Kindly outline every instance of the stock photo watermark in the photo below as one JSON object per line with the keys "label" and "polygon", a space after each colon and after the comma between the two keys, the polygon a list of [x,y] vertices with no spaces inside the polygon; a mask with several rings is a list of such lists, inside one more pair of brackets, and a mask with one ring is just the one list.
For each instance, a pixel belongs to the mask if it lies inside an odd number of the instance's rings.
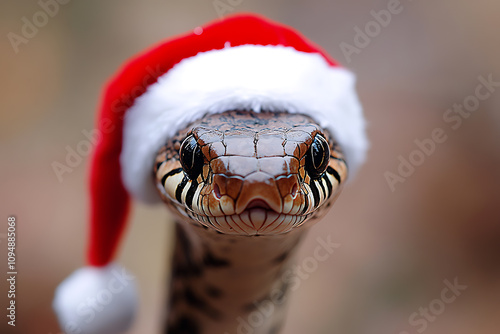
{"label": "stock photo watermark", "polygon": [[55,17],[60,12],[60,6],[68,4],[71,0],[39,0],[37,3],[40,9],[30,16],[24,16],[20,19],[22,24],[18,33],[12,31],[7,33],[7,37],[16,55],[20,50],[20,46],[28,44],[30,40],[34,39],[38,35],[39,31],[49,23],[50,19]]}
{"label": "stock photo watermark", "polygon": [[[445,312],[446,307],[457,300],[457,299],[469,286],[458,283],[458,277],[456,277],[453,282],[448,280],[444,280],[445,287],[441,290],[440,297],[430,301],[426,307],[421,307],[416,311],[410,314],[408,321],[409,325],[415,328],[416,333],[422,333],[429,327],[430,323],[436,321],[437,317]],[[409,331],[402,331],[398,334],[411,334]]]}
{"label": "stock photo watermark", "polygon": [[218,17],[222,19],[226,14],[234,12],[237,6],[241,5],[243,2],[243,0],[213,0],[212,4],[218,16]]}
{"label": "stock photo watermark", "polygon": [[[60,183],[64,181],[64,175],[71,173],[84,162],[84,160],[92,151],[95,146],[102,140],[104,135],[109,134],[117,129],[111,118],[101,118],[97,127],[91,130],[86,129],[80,130],[83,137],[75,146],[65,145],[65,156],[63,161],[53,161],[51,165],[53,172]],[[120,119],[123,120],[124,112],[133,102],[138,96],[142,95],[148,86],[155,81],[164,72],[159,64],[154,68],[149,65],[146,69],[147,74],[143,79],[142,83],[136,86],[132,89],[130,94],[123,94],[111,104],[112,112],[121,114]]]}
{"label": "stock photo watermark", "polygon": [[15,327],[16,325],[16,291],[17,272],[16,253],[16,223],[17,225],[16,217],[10,215],[7,219],[7,232],[6,236],[7,244],[7,268],[8,268],[6,273],[8,285],[7,298],[8,298],[7,317],[7,321],[8,325]]}
{"label": "stock photo watermark", "polygon": [[[396,172],[388,171],[384,172],[384,177],[391,192],[395,192],[397,183],[404,183],[409,177],[413,175],[417,168],[423,164],[428,158],[436,152],[438,145],[446,142],[449,137],[444,127],[435,127],[426,138],[414,140],[415,148],[409,154],[397,156],[398,164]],[[500,81],[495,81],[492,74],[485,76],[479,76],[477,85],[472,94],[464,98],[461,103],[456,103],[444,112],[442,118],[447,127],[454,131],[458,130],[462,125],[464,120],[470,117],[473,113],[479,109],[481,102],[490,98],[500,86]]]}
{"label": "stock photo watermark", "polygon": [[63,176],[74,171],[78,167],[79,167],[86,157],[91,153],[93,148],[102,140],[103,135],[111,133],[115,128],[110,119],[104,119],[100,121],[98,128],[90,130],[83,129],[81,132],[85,139],[80,140],[75,147],[66,144],[65,150],[66,152],[64,162],[54,161],[51,164],[53,171],[60,183],[64,180]]}
{"label": "stock photo watermark", "polygon": [[[353,55],[359,55],[362,51],[364,49],[370,45],[373,40],[381,34],[383,30],[389,26],[395,16],[401,14],[405,7],[401,0],[389,0],[385,8],[378,10],[371,10],[370,14],[373,20],[371,20],[361,27],[357,25],[353,28],[355,34],[351,43],[341,42],[339,46],[347,63],[351,63]],[[407,0],[408,2],[412,2],[414,0]]]}
{"label": "stock photo watermark", "polygon": [[[316,240],[318,244],[313,251],[313,255],[304,258],[300,264],[295,264],[281,275],[280,286],[286,286],[290,291],[295,291],[300,288],[302,282],[308,279],[312,273],[316,271],[319,267],[320,263],[327,261],[330,257],[342,244],[332,242],[330,234],[326,239],[319,237]],[[266,319],[269,319],[274,313],[286,300],[286,291],[279,287],[275,287],[271,292],[268,298],[263,301],[254,301],[255,310],[249,314],[244,318],[240,316],[237,319],[238,325],[236,334],[252,334],[266,323]],[[229,334],[228,332],[223,334]]]}
{"label": "stock photo watermark", "polygon": [[119,295],[127,291],[127,287],[132,284],[135,279],[134,276],[126,272],[124,268],[120,270],[114,268],[111,272],[111,276],[100,290],[88,296],[77,305],[76,309],[72,310],[76,316],[73,321],[69,321],[60,325],[65,334],[77,334],[82,333],[82,328],[88,328],[88,325],[95,321],[103,321],[99,318],[99,314],[108,308],[119,308],[123,298],[117,298]]}

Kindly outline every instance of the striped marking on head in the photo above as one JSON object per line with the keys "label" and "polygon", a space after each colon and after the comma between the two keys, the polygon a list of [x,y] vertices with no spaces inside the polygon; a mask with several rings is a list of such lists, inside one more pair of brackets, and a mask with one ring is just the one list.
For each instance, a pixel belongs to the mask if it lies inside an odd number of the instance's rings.
{"label": "striped marking on head", "polygon": [[[157,157],[156,170],[157,186],[165,202],[174,207],[179,214],[195,222],[223,233],[252,235],[283,233],[302,225],[310,218],[318,216],[328,202],[337,197],[347,176],[347,168],[341,151],[329,133],[321,129],[306,116],[281,113],[258,113],[233,111],[207,117],[182,131],[161,150]],[[187,147],[189,151],[183,151],[183,147]],[[187,161],[182,161],[183,155]]]}

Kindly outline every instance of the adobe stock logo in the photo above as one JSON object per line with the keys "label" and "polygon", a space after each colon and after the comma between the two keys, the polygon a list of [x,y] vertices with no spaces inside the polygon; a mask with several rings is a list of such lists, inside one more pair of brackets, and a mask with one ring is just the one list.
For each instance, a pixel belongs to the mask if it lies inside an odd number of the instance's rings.
{"label": "adobe stock logo", "polygon": [[21,18],[22,24],[20,31],[21,35],[14,32],[8,32],[7,37],[13,49],[16,54],[20,51],[19,47],[23,44],[28,44],[29,41],[36,37],[39,32],[39,29],[42,28],[48,24],[50,18],[54,17],[59,13],[60,5],[64,5],[70,2],[70,0],[39,0],[38,5],[41,9],[33,14],[30,18],[24,16]]}
{"label": "adobe stock logo", "polygon": [[231,13],[235,11],[236,7],[237,7],[242,4],[243,0],[213,0],[212,4],[220,19],[222,19],[227,13]]}
{"label": "adobe stock logo", "polygon": [[[416,169],[420,166],[432,155],[436,152],[438,146],[447,141],[449,137],[444,127],[435,127],[427,138],[413,140],[416,148],[407,154],[398,156],[398,162],[397,173],[389,171],[384,172],[384,177],[391,192],[395,192],[397,183],[403,183],[411,176],[415,173]],[[469,118],[475,112],[479,110],[481,102],[490,98],[500,86],[500,81],[494,81],[493,74],[486,76],[479,76],[477,80],[479,82],[476,86],[473,94],[465,97],[461,103],[456,103],[450,108],[443,113],[442,118],[445,124],[455,131],[461,127],[464,120]]]}
{"label": "adobe stock logo", "polygon": [[[400,0],[389,0],[387,3],[386,8],[378,11],[375,10],[369,11],[373,19],[366,23],[362,29],[357,24],[354,28],[355,34],[353,38],[352,44],[343,41],[339,46],[348,64],[351,63],[353,54],[359,55],[361,51],[370,45],[373,40],[381,34],[383,30],[389,26],[393,19],[393,17],[402,13],[405,7]],[[411,2],[413,0],[407,0]]]}
{"label": "adobe stock logo", "polygon": [[[107,279],[97,291],[92,291],[86,296],[81,294],[78,296],[79,292],[75,292],[80,302],[75,309],[70,308],[65,316],[67,320],[60,320],[61,329],[67,334],[101,333],[97,328],[102,328],[103,324],[109,324],[109,319],[115,319],[120,313],[119,309],[127,305],[133,297],[130,295],[137,293],[130,291],[135,289],[133,284],[135,277],[126,272],[124,268],[111,270]],[[116,324],[116,332],[124,333],[123,329],[128,327],[132,317],[126,319],[120,318]],[[59,317],[61,315],[60,310],[58,310]]]}
{"label": "adobe stock logo", "polygon": [[[254,301],[255,310],[244,317],[239,316],[236,320],[238,323],[236,330],[236,334],[254,334],[261,333],[264,326],[269,324],[269,321],[272,317],[285,303],[288,297],[286,290],[294,291],[298,290],[304,281],[305,281],[319,268],[320,264],[328,260],[341,245],[333,242],[329,234],[326,238],[318,237],[316,240],[318,244],[315,248],[312,255],[304,258],[301,263],[292,265],[292,267],[284,271],[275,286],[271,291],[267,299],[260,301]],[[231,334],[227,332],[223,334]]]}
{"label": "adobe stock logo", "polygon": [[[456,277],[453,282],[446,280],[444,282],[445,288],[441,289],[440,297],[429,302],[429,304],[425,307],[421,307],[415,312],[411,313],[408,319],[410,326],[415,327],[416,333],[422,333],[429,327],[430,323],[436,321],[437,317],[445,312],[446,307],[457,300],[457,299],[469,286],[458,283],[458,277]],[[402,331],[398,334],[410,334],[410,332]]]}
{"label": "adobe stock logo", "polygon": [[[53,161],[51,164],[52,169],[59,182],[63,182],[65,174],[71,173],[83,163],[85,157],[91,154],[93,148],[100,143],[104,136],[110,134],[117,129],[111,118],[105,117],[99,120],[97,128],[90,130],[82,129],[81,133],[85,138],[80,140],[75,146],[66,145],[65,150],[65,159],[61,161]],[[145,74],[140,83],[131,89],[130,93],[123,94],[111,103],[110,107],[112,112],[119,115],[119,119],[123,120],[125,112],[137,97],[144,93],[149,86],[156,81],[156,79],[165,72],[160,64],[155,67],[147,66],[144,70]]]}

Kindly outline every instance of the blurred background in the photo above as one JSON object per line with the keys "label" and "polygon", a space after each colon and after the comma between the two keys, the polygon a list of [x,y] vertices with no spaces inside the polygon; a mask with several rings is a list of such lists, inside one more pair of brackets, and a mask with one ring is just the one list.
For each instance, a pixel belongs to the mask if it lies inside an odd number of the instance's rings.
{"label": "blurred background", "polygon": [[[368,122],[371,148],[367,162],[327,216],[311,230],[299,253],[299,263],[312,255],[320,235],[342,245],[303,282],[293,295],[285,334],[410,334],[424,332],[428,334],[497,334],[500,330],[500,95],[500,79],[499,0],[450,0],[420,1],[402,0],[389,22],[377,23],[374,13],[391,8],[390,1],[347,0],[277,1],[252,0],[98,1],[62,1],[58,11],[44,21],[38,1],[6,1],[0,3],[0,136],[1,162],[0,268],[7,273],[6,247],[7,216],[17,216],[17,323],[13,329],[1,315],[0,333],[61,333],[51,309],[52,293],[59,282],[83,264],[88,210],[86,186],[87,154],[58,179],[53,167],[54,162],[65,164],[66,154],[86,140],[83,132],[92,130],[94,114],[103,83],[126,59],[160,40],[230,14],[245,11],[257,12],[297,28],[358,75],[358,88]],[[141,296],[140,315],[130,333],[159,333],[168,267],[168,250],[171,244],[171,222],[165,208],[136,205],[118,260],[136,274]],[[439,303],[445,280],[467,286],[451,304]],[[430,154],[420,153],[416,141],[429,142],[437,128],[443,135]],[[0,282],[0,308],[6,312],[8,287],[4,278]],[[475,105],[476,87],[487,81],[494,82],[479,90],[490,95]],[[466,103],[471,112],[457,113],[448,109]],[[40,24],[36,31],[23,29],[26,20]],[[413,320],[424,319],[420,311],[431,306],[429,318],[416,324]],[[419,166],[401,168],[403,159]]]}

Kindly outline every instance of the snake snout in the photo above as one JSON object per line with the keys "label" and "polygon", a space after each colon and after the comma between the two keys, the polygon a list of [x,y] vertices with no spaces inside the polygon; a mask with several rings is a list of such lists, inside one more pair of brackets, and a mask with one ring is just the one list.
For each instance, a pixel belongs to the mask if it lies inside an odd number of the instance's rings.
{"label": "snake snout", "polygon": [[292,175],[277,177],[264,172],[256,172],[244,177],[237,177],[218,174],[213,177],[214,184],[212,190],[213,196],[210,196],[211,206],[216,207],[220,205],[225,214],[241,214],[242,212],[257,208],[275,212],[276,213],[297,214],[296,209],[301,206],[300,187],[297,175]]}
{"label": "snake snout", "polygon": [[[257,172],[245,178],[240,195],[237,200],[235,208],[237,214],[249,209],[256,208],[260,208],[274,211],[277,213],[282,213],[284,204],[285,194],[282,194],[280,190],[282,183],[273,176],[267,174],[262,172]],[[286,192],[288,194],[293,187],[292,184]]]}

